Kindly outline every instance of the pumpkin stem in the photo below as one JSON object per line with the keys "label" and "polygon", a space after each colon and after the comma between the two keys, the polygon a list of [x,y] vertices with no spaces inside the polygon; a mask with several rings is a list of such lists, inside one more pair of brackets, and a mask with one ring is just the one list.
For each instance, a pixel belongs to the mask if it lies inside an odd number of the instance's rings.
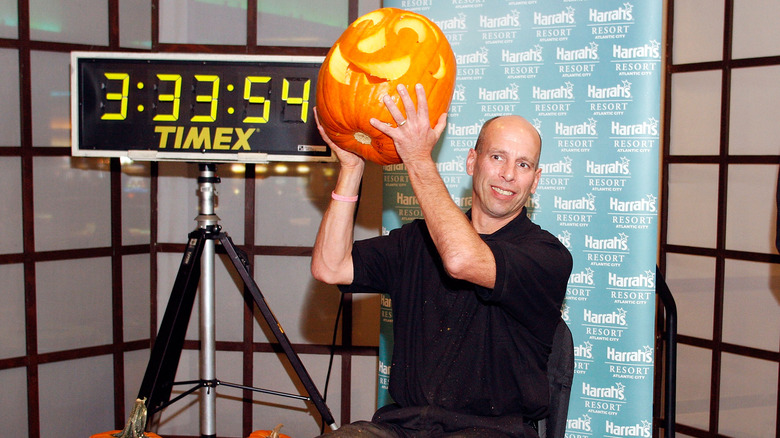
{"label": "pumpkin stem", "polygon": [[358,131],[353,134],[353,136],[358,142],[366,145],[371,144],[371,140],[370,136],[362,132]]}
{"label": "pumpkin stem", "polygon": [[130,416],[124,428],[120,433],[111,435],[114,437],[119,438],[145,438],[149,437],[143,433],[146,425],[147,411],[145,404],[146,398],[142,400],[137,398],[131,411]]}
{"label": "pumpkin stem", "polygon": [[280,429],[283,427],[283,424],[278,424],[272,431],[272,432],[269,436],[269,438],[278,438],[279,436]]}

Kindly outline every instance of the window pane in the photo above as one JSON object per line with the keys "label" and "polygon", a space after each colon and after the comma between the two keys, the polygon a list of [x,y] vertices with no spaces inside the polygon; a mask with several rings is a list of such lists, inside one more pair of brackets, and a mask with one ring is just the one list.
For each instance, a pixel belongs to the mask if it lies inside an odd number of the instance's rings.
{"label": "window pane", "polygon": [[30,14],[30,36],[32,40],[76,43],[108,46],[108,2],[104,0],[29,0]]}
{"label": "window pane", "polygon": [[381,0],[359,0],[358,11],[358,15],[361,16],[374,10],[381,8],[382,4],[381,5]]}
{"label": "window pane", "polygon": [[780,344],[780,294],[775,286],[774,291],[772,285],[780,284],[780,265],[766,263],[726,260],[726,266],[724,292],[723,341],[730,343],[773,351],[777,351]]}
{"label": "window pane", "polygon": [[[243,281],[227,255],[217,255],[215,266],[215,287],[216,295],[214,313],[216,322],[215,333],[217,341],[228,341],[241,342],[243,338],[243,317],[244,311],[247,307],[244,297]],[[250,269],[249,276],[253,275]]]}
{"label": "window pane", "polygon": [[[171,295],[173,286],[182,258],[182,253],[158,253],[157,262],[157,283],[158,287],[157,296],[157,318],[156,325],[159,327],[161,323],[169,300]],[[200,319],[199,306],[196,298],[187,328],[186,335],[186,340],[199,340],[199,323]]]}
{"label": "window pane", "polygon": [[780,111],[780,87],[777,80],[780,75],[780,66],[733,69],[732,76],[729,153],[736,155],[777,155],[779,150],[777,140],[780,135],[780,124],[777,119],[777,115]]}
{"label": "window pane", "polygon": [[[298,400],[259,393],[253,396],[252,415],[253,430],[268,429],[269,424],[284,424],[283,433],[293,437],[308,437],[319,436],[319,426],[316,421],[301,421],[301,415],[311,415],[314,410],[311,404]],[[283,354],[267,353],[254,353],[253,358],[254,379],[252,385],[262,388],[273,388],[282,392],[300,393],[294,371]],[[341,399],[341,373],[335,371],[342,369],[341,356],[336,354],[330,379],[328,398],[328,405],[334,418],[339,419],[341,415],[341,403],[336,402]],[[300,358],[315,383],[326,382],[329,358],[325,355],[301,354]],[[373,392],[373,389],[363,389],[364,385],[373,388],[377,376],[373,375],[357,384],[352,380],[354,386],[360,385],[358,391]],[[354,410],[350,413],[353,419],[369,418],[360,416]],[[354,393],[351,400],[355,401]]]}
{"label": "window pane", "polygon": [[744,58],[780,55],[780,29],[777,25],[777,19],[780,15],[780,3],[776,0],[741,0],[734,2],[733,47],[732,57],[737,58]]}
{"label": "window pane", "polygon": [[122,260],[123,278],[123,302],[122,306],[124,330],[123,335],[126,342],[143,339],[148,339],[150,335],[150,317],[151,313],[150,298],[150,256],[145,254],[124,256]]}
{"label": "window pane", "polygon": [[[256,169],[256,221],[255,228],[257,245],[304,246],[312,246],[323,214],[328,205],[338,172],[338,164],[326,163],[278,164],[258,165]],[[382,199],[382,167],[368,162],[365,171],[355,232],[355,239],[361,239],[378,235],[381,228],[381,216],[370,212],[381,211]]]}
{"label": "window pane", "polygon": [[109,258],[92,258],[86,259],[41,262],[36,265],[38,340],[39,353],[51,352],[98,345],[110,344],[112,340],[112,308],[111,267]]}
{"label": "window pane", "polygon": [[777,411],[778,363],[738,356],[730,354],[723,354],[721,363],[722,367],[721,375],[729,378],[721,379],[718,434],[725,436],[737,436],[743,438],[762,438],[776,436],[775,432]]}
{"label": "window pane", "polygon": [[679,423],[708,430],[711,380],[711,366],[712,358],[711,351],[704,349],[683,344],[678,345],[676,418]]}
{"label": "window pane", "polygon": [[716,247],[718,186],[718,165],[691,164],[672,164],[669,173],[668,231],[667,242],[671,244],[685,245],[712,248]]}
{"label": "window pane", "polygon": [[723,24],[725,9],[723,0],[687,0],[674,2],[674,30],[673,63],[677,64],[722,60]]}
{"label": "window pane", "polygon": [[[340,296],[337,290],[326,287],[312,278],[310,272],[310,258],[289,256],[256,256],[255,261],[255,279],[263,293],[267,302],[292,343],[330,344]],[[254,342],[262,342],[272,340],[273,336],[258,324],[254,330]],[[267,326],[261,315],[257,319],[262,321],[262,327]]]}
{"label": "window pane", "polygon": [[151,3],[147,0],[123,0],[119,2],[119,13],[120,45],[124,47],[146,49],[151,49]]}
{"label": "window pane", "polygon": [[16,157],[0,157],[0,184],[4,189],[0,191],[0,221],[3,225],[0,229],[0,254],[21,253],[23,249],[22,204],[21,159]]}
{"label": "window pane", "polygon": [[330,47],[346,29],[348,22],[348,0],[321,0],[317,2],[317,7],[312,7],[310,0],[273,0],[273,1],[258,1],[257,38],[257,44],[264,46],[293,46],[316,47]]}
{"label": "window pane", "polygon": [[[163,437],[176,436],[200,436],[200,421],[198,396],[190,396],[174,407],[175,412],[164,412],[160,415],[161,419],[159,429],[154,431]],[[200,378],[199,371],[199,351],[189,350],[183,350],[177,371],[175,381],[182,381],[195,380]],[[187,388],[184,386],[175,386],[172,391],[171,398],[174,398],[182,394]],[[218,420],[216,424],[222,424]],[[197,334],[197,323],[195,331]]]}
{"label": "window pane", "polygon": [[776,195],[778,172],[778,165],[729,165],[727,212],[726,243],[726,249],[766,253],[777,253],[775,246],[775,240],[777,232]]}
{"label": "window pane", "polygon": [[257,243],[261,245],[306,246],[313,246],[322,215],[327,207],[339,167],[334,164],[279,164],[257,165],[256,193],[255,197],[256,219],[255,230]]}
{"label": "window pane", "polygon": [[122,166],[121,182],[122,190],[122,245],[143,244],[148,244],[150,240],[150,189],[151,185],[150,170],[150,162],[132,162]]}
{"label": "window pane", "polygon": [[[362,385],[359,391],[353,391],[351,395],[350,416],[355,419],[371,418],[377,408],[377,385]],[[377,373],[379,362],[377,357],[370,357],[353,355],[351,361],[351,376],[352,382],[370,382],[377,379]]]}
{"label": "window pane", "polygon": [[20,146],[20,140],[19,68],[18,63],[18,51],[9,49],[0,49],[0,75],[3,79],[0,88],[0,102],[4,102],[0,107],[0,146]]}
{"label": "window pane", "polygon": [[712,339],[712,331],[715,283],[715,258],[668,253],[666,268],[666,281],[674,297],[678,310],[678,332],[685,335],[708,339]]}
{"label": "window pane", "polygon": [[18,15],[17,8],[18,0],[0,0],[0,38],[10,38],[14,39],[18,37]]}
{"label": "window pane", "polygon": [[198,213],[197,184],[198,169],[196,165],[187,163],[160,162],[159,166],[158,179],[158,238],[159,242],[176,243],[185,243],[189,232],[196,229],[198,223],[194,220]]}
{"label": "window pane", "polygon": [[35,157],[33,161],[34,171],[33,184],[33,199],[35,207],[35,249],[41,251],[111,246],[110,188],[110,177],[107,160],[87,159],[73,159],[69,157]]}
{"label": "window pane", "polygon": [[719,154],[721,107],[721,71],[706,71],[704,72],[678,73],[672,76],[672,97],[670,139],[670,152],[674,155],[715,155]]}
{"label": "window pane", "polygon": [[[100,356],[39,365],[40,437],[89,437],[97,431],[110,430],[114,420],[113,381],[113,364],[111,355]],[[85,406],[90,407],[85,415]]]}
{"label": "window pane", "polygon": [[70,73],[70,53],[61,53],[33,51],[31,55],[31,62],[33,146],[55,146],[70,147]]}
{"label": "window pane", "polygon": [[13,431],[13,434],[21,437],[28,436],[28,414],[27,407],[28,403],[21,401],[26,399],[28,381],[25,367],[0,370],[0,386],[5,394],[16,396],[6,396],[0,397],[0,430],[9,431]]}
{"label": "window pane", "polygon": [[247,0],[201,1],[196,0],[160,0],[160,21],[159,38],[161,43],[204,44],[246,45]]}
{"label": "window pane", "polygon": [[11,265],[0,265],[0,278],[2,278],[2,306],[0,306],[0,331],[3,335],[0,345],[0,359],[5,358],[26,356],[26,336],[24,271],[21,263]]}
{"label": "window pane", "polygon": [[124,364],[125,414],[122,418],[128,418],[135,401],[148,364],[150,353],[149,349],[130,351],[124,353]]}

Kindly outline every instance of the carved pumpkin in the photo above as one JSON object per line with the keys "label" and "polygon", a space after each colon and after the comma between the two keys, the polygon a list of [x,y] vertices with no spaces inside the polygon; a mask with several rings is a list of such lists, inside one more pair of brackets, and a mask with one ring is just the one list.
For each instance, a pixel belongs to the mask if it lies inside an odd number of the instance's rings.
{"label": "carved pumpkin", "polygon": [[368,121],[372,117],[395,126],[395,122],[381,100],[384,95],[392,96],[401,111],[405,112],[396,90],[398,84],[405,84],[416,106],[416,95],[413,88],[418,82],[424,86],[428,102],[431,125],[435,124],[441,114],[447,111],[452,97],[456,74],[456,60],[449,43],[441,30],[431,21],[422,15],[394,8],[382,8],[362,16],[352,23],[331,48],[319,71],[317,91],[317,113],[326,133],[339,147],[356,153],[371,161],[384,165],[401,162],[391,139],[372,127]]}

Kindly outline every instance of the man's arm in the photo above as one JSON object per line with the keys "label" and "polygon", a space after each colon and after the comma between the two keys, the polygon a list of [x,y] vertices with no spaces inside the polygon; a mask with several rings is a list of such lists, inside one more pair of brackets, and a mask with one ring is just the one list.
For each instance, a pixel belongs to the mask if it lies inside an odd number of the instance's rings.
{"label": "man's arm", "polygon": [[[353,240],[354,218],[357,203],[332,199],[323,217],[314,245],[311,266],[312,275],[318,280],[330,284],[348,284],[352,283],[354,273],[351,253]],[[318,128],[323,138],[336,154],[341,164],[341,168],[334,191],[335,194],[348,197],[357,196],[365,166],[365,161],[356,155],[340,148],[333,143],[324,132],[317,119]]]}
{"label": "man's arm", "polygon": [[[404,85],[397,88],[407,116],[406,122],[394,129],[375,119],[370,120],[372,125],[393,139],[397,151],[406,166],[412,187],[417,198],[430,233],[449,275],[454,278],[467,281],[489,288],[494,287],[496,276],[496,265],[493,253],[480,237],[468,219],[453,201],[439,173],[431,154],[436,143],[446,127],[446,113],[440,117],[435,127],[431,128],[429,119],[427,101],[424,89],[419,85],[415,87],[418,105],[417,109]],[[398,124],[404,120],[401,112],[388,95],[383,101]]]}

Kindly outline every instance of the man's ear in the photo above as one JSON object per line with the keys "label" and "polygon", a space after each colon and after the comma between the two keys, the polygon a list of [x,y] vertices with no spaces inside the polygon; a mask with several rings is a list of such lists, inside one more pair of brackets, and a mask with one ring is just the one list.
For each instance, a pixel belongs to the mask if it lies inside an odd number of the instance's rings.
{"label": "man's ear", "polygon": [[477,153],[475,149],[471,148],[468,152],[467,160],[466,165],[467,165],[466,169],[469,176],[473,176],[475,163],[477,158]]}
{"label": "man's ear", "polygon": [[535,177],[534,182],[531,188],[530,193],[533,194],[535,193],[542,173],[542,169],[541,168],[537,168],[535,172]]}

